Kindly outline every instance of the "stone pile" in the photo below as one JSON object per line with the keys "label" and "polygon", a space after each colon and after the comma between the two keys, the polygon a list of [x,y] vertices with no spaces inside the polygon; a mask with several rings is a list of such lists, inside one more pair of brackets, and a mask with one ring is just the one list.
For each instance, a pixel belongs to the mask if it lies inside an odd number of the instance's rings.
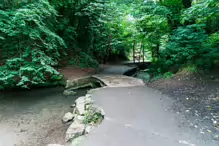
{"label": "stone pile", "polygon": [[[94,104],[90,94],[86,94],[85,96],[79,97],[71,107],[73,108],[72,112],[68,112],[64,115],[62,121],[64,122],[62,123],[72,122],[68,129],[67,128],[65,139],[66,145],[64,146],[78,146],[78,145],[82,139],[83,140],[86,135],[94,129],[94,127],[95,127],[101,123],[104,118],[105,114],[102,108],[99,107],[95,105]],[[55,144],[51,144],[49,145],[46,146],[61,146],[63,145]]]}

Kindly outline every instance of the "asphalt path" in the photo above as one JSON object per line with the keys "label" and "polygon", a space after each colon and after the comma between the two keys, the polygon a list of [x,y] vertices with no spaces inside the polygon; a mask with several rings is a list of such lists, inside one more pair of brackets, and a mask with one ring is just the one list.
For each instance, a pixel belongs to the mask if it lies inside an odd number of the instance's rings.
{"label": "asphalt path", "polygon": [[111,88],[105,88],[97,90],[92,93],[92,97],[96,103],[103,108],[106,114],[105,120],[95,130],[91,132],[88,136],[79,146],[219,146],[219,142],[215,140],[207,134],[200,133],[198,129],[190,127],[188,123],[192,121],[192,119],[187,119],[173,107],[174,101],[170,98],[156,91],[145,86],[137,86],[139,87]]}

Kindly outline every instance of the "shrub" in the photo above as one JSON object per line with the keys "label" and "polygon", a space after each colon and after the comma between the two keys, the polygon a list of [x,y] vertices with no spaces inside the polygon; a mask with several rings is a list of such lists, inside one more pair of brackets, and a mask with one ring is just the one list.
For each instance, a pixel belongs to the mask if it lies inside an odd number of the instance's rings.
{"label": "shrub", "polygon": [[[169,67],[177,64],[181,65],[189,63],[190,64],[196,64],[200,66],[201,66],[207,62],[204,61],[209,60],[209,64],[210,63],[212,62],[210,53],[211,55],[212,50],[207,48],[203,46],[203,42],[205,42],[207,38],[206,32],[202,29],[202,25],[198,25],[194,24],[195,25],[191,25],[183,27],[179,27],[178,29],[174,31],[172,36],[171,36],[169,41],[166,46],[166,50],[165,48],[162,52],[161,51],[162,57],[165,61],[164,65]],[[208,55],[208,58],[203,59],[204,55],[206,58]],[[201,60],[203,62],[200,62],[200,58]]]}
{"label": "shrub", "polygon": [[70,64],[75,65],[73,66],[78,66],[82,68],[97,68],[98,66],[98,62],[93,58],[89,55],[83,52],[80,53],[80,54],[71,60],[70,59]]}

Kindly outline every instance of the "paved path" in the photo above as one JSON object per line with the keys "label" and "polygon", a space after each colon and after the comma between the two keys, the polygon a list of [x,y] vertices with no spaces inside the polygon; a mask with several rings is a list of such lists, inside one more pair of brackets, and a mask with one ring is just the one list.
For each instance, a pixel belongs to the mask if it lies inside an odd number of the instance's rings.
{"label": "paved path", "polygon": [[123,75],[94,75],[92,76],[100,80],[108,87],[124,87],[139,86],[143,86],[145,85],[143,81],[140,79],[130,77]]}
{"label": "paved path", "polygon": [[106,117],[102,124],[88,135],[88,137],[79,146],[219,146],[219,142],[214,140],[207,134],[202,134],[195,128],[190,128],[188,121],[191,119],[184,119],[183,114],[179,113],[175,110],[172,109],[174,103],[171,98],[164,96],[157,92],[144,86],[140,86],[136,87],[112,88],[105,88],[93,91],[92,96],[95,102],[104,109],[106,113]]}

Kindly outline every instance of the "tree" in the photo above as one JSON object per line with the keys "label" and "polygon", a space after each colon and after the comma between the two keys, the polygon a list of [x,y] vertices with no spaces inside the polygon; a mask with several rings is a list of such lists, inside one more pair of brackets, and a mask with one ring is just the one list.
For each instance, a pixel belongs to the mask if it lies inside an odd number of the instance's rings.
{"label": "tree", "polygon": [[153,58],[157,58],[159,57],[161,38],[166,34],[167,34],[169,29],[168,20],[167,18],[170,13],[164,6],[160,6],[153,3],[149,3],[141,7],[143,12],[145,12],[143,16],[141,16],[138,20],[137,26],[140,32],[144,34],[144,36],[148,41],[152,43],[153,46],[151,50],[152,52],[152,56]]}
{"label": "tree", "polygon": [[59,73],[50,66],[52,65],[56,65],[58,62],[60,56],[63,52],[60,50],[65,48],[65,44],[62,38],[61,38],[48,28],[48,23],[54,22],[50,20],[55,19],[57,14],[54,8],[46,0],[40,0],[32,3],[25,2],[20,2],[15,4],[16,8],[13,7],[11,8],[8,7],[8,2],[2,3],[7,6],[8,10],[0,10],[0,36],[1,56],[2,64],[5,65],[1,67],[0,80],[1,84],[0,88],[19,86],[27,88],[33,85],[42,84],[52,81],[60,80]]}
{"label": "tree", "polygon": [[0,48],[1,52],[0,57],[0,82],[1,88],[16,87],[23,87],[27,88],[37,85],[45,85],[52,82],[55,84],[61,80],[61,75],[53,68],[58,65],[69,64],[84,67],[96,67],[111,55],[122,53],[126,55],[130,53],[133,47],[134,42],[139,46],[146,46],[145,49],[151,52],[155,64],[159,61],[160,67],[165,67],[167,72],[170,65],[192,63],[199,67],[204,66],[212,66],[218,59],[218,54],[219,8],[219,4],[217,0],[197,0],[192,2],[191,0],[150,0],[146,1],[142,0],[126,0],[122,1],[116,0],[21,0],[2,0],[0,4]]}
{"label": "tree", "polygon": [[207,36],[205,32],[202,28],[203,27],[198,25],[194,24],[196,25],[191,25],[183,27],[179,27],[178,29],[174,31],[172,36],[171,36],[169,41],[167,44],[166,48],[162,53],[166,59],[167,62],[166,62],[168,66],[175,65],[173,64],[178,64],[182,65],[188,63],[193,64],[197,63],[195,62],[204,54],[209,52],[203,48],[202,43],[202,42],[206,41]]}

